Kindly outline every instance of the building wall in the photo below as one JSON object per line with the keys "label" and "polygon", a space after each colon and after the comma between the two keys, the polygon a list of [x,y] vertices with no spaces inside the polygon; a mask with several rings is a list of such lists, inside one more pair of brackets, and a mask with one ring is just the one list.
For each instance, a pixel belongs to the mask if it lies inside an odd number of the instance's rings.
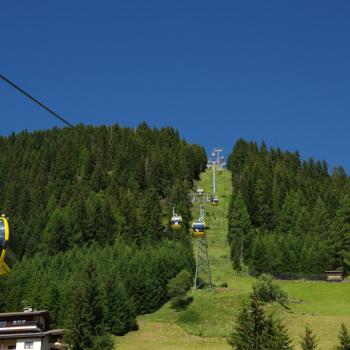
{"label": "building wall", "polygon": [[17,341],[16,350],[25,350],[25,343],[28,342],[33,342],[33,350],[46,350],[48,349],[43,349],[41,345],[42,342],[40,338],[33,339],[29,338],[28,339],[24,338],[25,339],[18,339]]}
{"label": "building wall", "polygon": [[[16,340],[0,340],[0,350],[8,350],[9,348],[9,346],[16,346]],[[10,348],[11,350],[11,347]]]}
{"label": "building wall", "polygon": [[41,350],[50,350],[51,348],[50,349],[49,339],[46,335],[42,340],[42,345]]}

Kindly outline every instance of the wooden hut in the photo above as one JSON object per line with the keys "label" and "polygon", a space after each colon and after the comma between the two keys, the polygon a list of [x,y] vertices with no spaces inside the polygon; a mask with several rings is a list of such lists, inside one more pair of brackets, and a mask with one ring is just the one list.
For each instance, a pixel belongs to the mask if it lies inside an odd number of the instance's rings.
{"label": "wooden hut", "polygon": [[325,271],[327,277],[327,281],[330,282],[342,282],[343,278],[343,271]]}

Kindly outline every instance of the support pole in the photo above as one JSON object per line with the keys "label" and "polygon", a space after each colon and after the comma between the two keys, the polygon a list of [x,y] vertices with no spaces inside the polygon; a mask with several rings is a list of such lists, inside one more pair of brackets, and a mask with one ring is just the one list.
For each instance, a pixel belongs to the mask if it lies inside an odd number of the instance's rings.
{"label": "support pole", "polygon": [[210,267],[208,255],[207,242],[205,234],[203,237],[196,238],[197,242],[196,249],[196,269],[194,281],[194,289],[198,289],[202,287],[204,283],[210,287],[208,288],[212,288],[211,272]]}
{"label": "support pole", "polygon": [[213,193],[215,196],[216,192],[216,173],[215,164],[214,162],[212,166],[213,174],[212,178],[213,180],[213,186],[212,184],[213,189]]}

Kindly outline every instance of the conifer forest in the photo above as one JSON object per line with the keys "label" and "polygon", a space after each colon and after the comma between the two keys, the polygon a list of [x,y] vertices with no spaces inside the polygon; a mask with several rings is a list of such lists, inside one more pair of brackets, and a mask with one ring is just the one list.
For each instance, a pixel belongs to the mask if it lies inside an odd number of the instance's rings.
{"label": "conifer forest", "polygon": [[[106,127],[88,127],[83,126],[30,133],[26,131],[0,138],[0,175],[2,211],[10,217],[11,229],[16,235],[18,247],[19,261],[16,266],[6,278],[0,279],[1,298],[0,311],[14,311],[23,309],[23,302],[36,308],[49,310],[55,326],[67,328],[75,349],[101,348],[107,334],[118,335],[137,328],[136,315],[154,311],[168,299],[166,284],[183,269],[193,272],[193,258],[190,238],[187,233],[191,216],[187,195],[194,180],[198,178],[202,168],[206,165],[206,156],[203,147],[186,143],[173,128],[155,130],[142,123],[137,129],[122,128],[117,125]],[[174,204],[184,219],[183,229],[174,237],[171,233],[169,220]],[[81,335],[75,325],[83,325]]]}
{"label": "conifer forest", "polygon": [[229,213],[228,239],[231,249],[231,258],[235,269],[248,269],[251,274],[256,275],[267,272],[277,277],[287,278],[305,277],[309,279],[322,279],[325,271],[338,269],[348,272],[350,265],[350,235],[349,231],[350,215],[350,181],[343,168],[328,169],[327,162],[313,159],[302,160],[298,152],[289,152],[267,147],[264,143],[259,145],[239,139],[229,157],[228,167],[232,174],[233,190]]}
{"label": "conifer forest", "polygon": [[[196,269],[196,259],[191,232],[194,206],[189,199],[204,173],[209,177],[208,160],[204,147],[184,141],[176,130],[170,127],[155,129],[144,123],[135,128],[127,128],[116,125],[95,127],[80,125],[76,127],[14,134],[0,138],[0,197],[1,209],[9,218],[11,230],[16,238],[10,244],[17,247],[18,261],[9,274],[0,279],[0,312],[18,311],[28,304],[39,310],[49,310],[53,327],[65,329],[65,340],[74,350],[115,349],[115,336],[122,336],[139,328],[137,317],[156,312],[169,301],[172,309],[185,310],[194,297],[185,297],[191,288]],[[264,303],[276,302],[288,308],[288,295],[277,286],[270,285],[272,276],[280,280],[324,280],[326,270],[343,271],[345,277],[350,271],[350,181],[343,168],[329,169],[326,162],[313,159],[304,160],[298,152],[286,151],[239,139],[227,158],[227,171],[231,173],[232,192],[222,193],[220,200],[226,197],[229,203],[223,214],[227,219],[224,238],[229,251],[229,271],[214,258],[213,289],[218,288],[218,278],[214,275],[222,269],[222,274],[262,278],[260,284],[253,286],[251,304],[243,304],[234,330],[227,342],[235,349],[252,349],[247,345],[250,336],[259,345],[254,330],[255,315],[260,314],[262,324],[275,337],[265,341],[272,343],[266,349],[293,349],[287,327],[265,312]],[[174,214],[173,207],[183,220],[180,230],[172,230],[170,219]],[[316,337],[307,326],[302,344],[316,344]],[[227,283],[221,280],[220,285],[226,291]],[[346,343],[347,329],[344,325],[343,334]],[[213,207],[209,218],[218,210]],[[251,326],[252,334],[245,332]]]}

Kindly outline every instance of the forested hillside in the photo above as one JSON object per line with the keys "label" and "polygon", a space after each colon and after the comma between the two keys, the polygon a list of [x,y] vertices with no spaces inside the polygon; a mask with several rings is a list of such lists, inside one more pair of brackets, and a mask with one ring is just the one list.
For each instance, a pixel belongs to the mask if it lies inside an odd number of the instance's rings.
{"label": "forested hillside", "polygon": [[[0,197],[1,209],[10,219],[12,229],[17,235],[20,261],[9,275],[0,281],[1,294],[0,309],[8,311],[21,309],[23,301],[36,307],[50,310],[56,326],[69,328],[68,336],[72,339],[77,339],[77,348],[107,347],[97,342],[104,342],[104,333],[122,334],[135,327],[135,315],[155,310],[168,298],[166,287],[168,281],[184,268],[193,269],[193,257],[190,241],[187,233],[190,216],[190,207],[187,197],[188,191],[206,163],[204,148],[184,142],[175,130],[168,128],[157,130],[142,124],[136,129],[122,128],[117,125],[109,127],[78,127],[30,133],[24,132],[0,138]],[[184,220],[183,229],[174,235],[168,227],[173,205]],[[77,325],[84,325],[78,330]]]}
{"label": "forested hillside", "polygon": [[258,274],[268,272],[281,277],[295,277],[300,276],[319,277],[326,269],[342,269],[348,273],[350,264],[350,181],[343,168],[339,167],[329,171],[327,162],[310,159],[302,162],[298,152],[284,152],[278,149],[268,149],[263,142],[260,146],[239,139],[229,157],[228,166],[232,173],[233,191],[229,214],[229,226],[228,239],[231,249],[231,257],[235,268],[244,269],[248,267],[251,273]]}

